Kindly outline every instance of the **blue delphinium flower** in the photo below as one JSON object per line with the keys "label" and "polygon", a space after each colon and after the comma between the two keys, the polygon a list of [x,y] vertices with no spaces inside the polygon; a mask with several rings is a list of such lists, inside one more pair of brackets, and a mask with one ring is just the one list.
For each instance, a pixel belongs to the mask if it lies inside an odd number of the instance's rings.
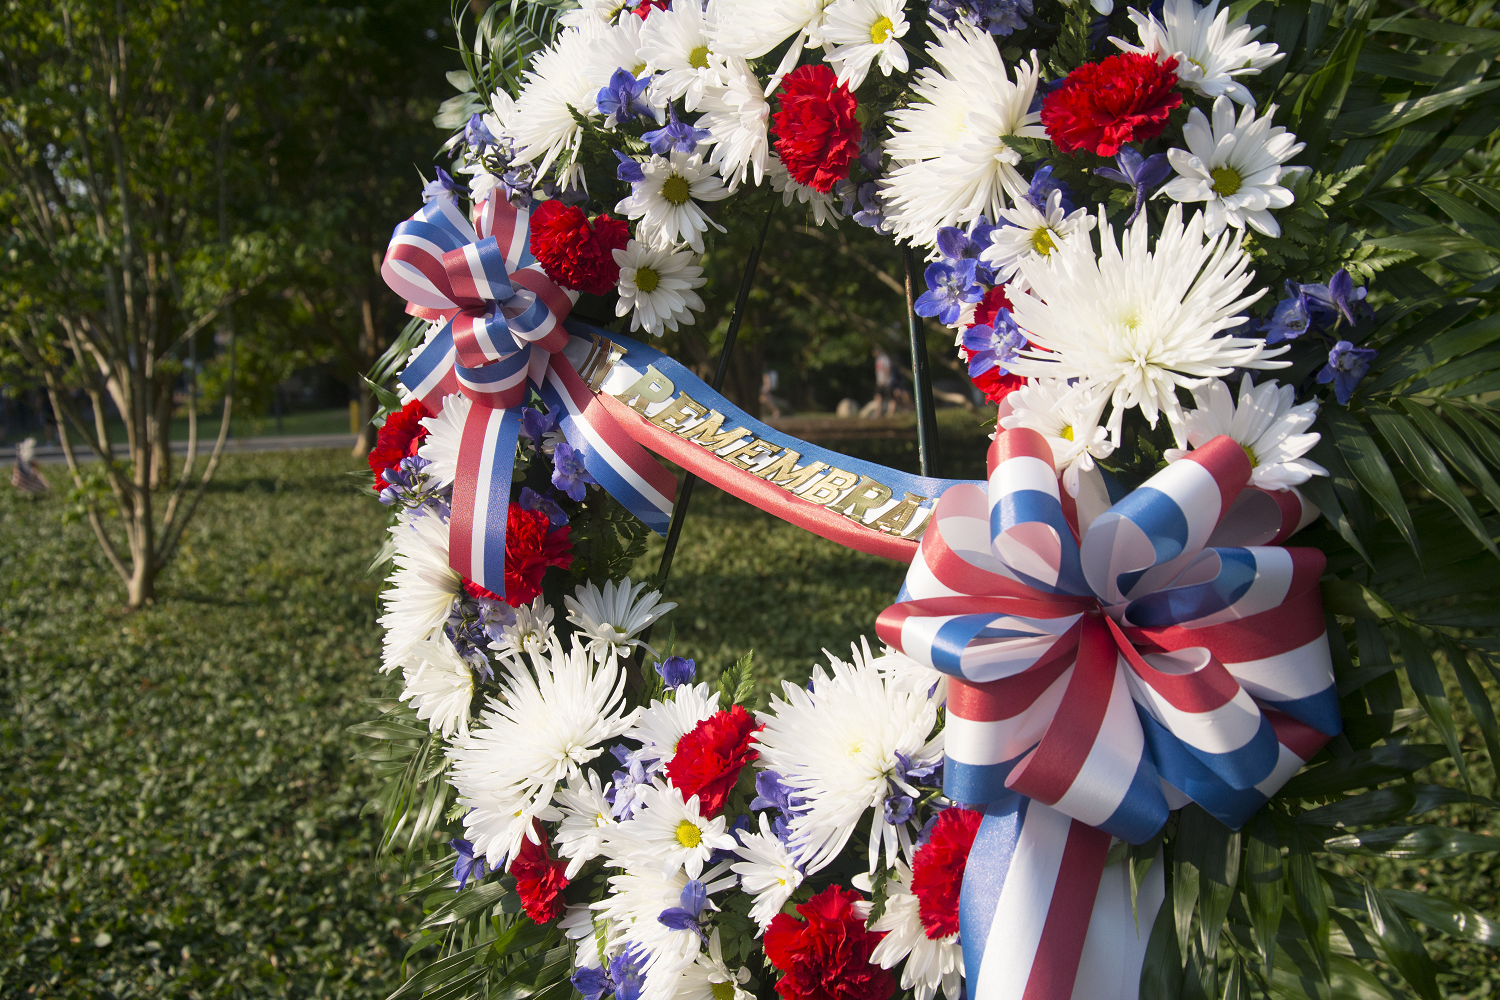
{"label": "blue delphinium flower", "polygon": [[617,170],[617,179],[625,183],[636,184],[641,182],[645,179],[643,170],[639,161],[620,151],[613,151],[619,162]]}
{"label": "blue delphinium flower", "polygon": [[435,168],[435,179],[425,184],[422,193],[424,204],[438,198],[446,198],[453,199],[456,195],[465,191],[446,170],[439,166]]}
{"label": "blue delphinium flower", "polygon": [[934,0],[930,5],[930,13],[934,18],[943,19],[950,29],[960,21],[992,34],[1006,36],[1027,26],[1024,18],[1033,14],[1033,0]]}
{"label": "blue delphinium flower", "polygon": [[1124,146],[1115,159],[1119,169],[1111,167],[1098,168],[1094,173],[1106,179],[1135,187],[1135,208],[1125,225],[1133,223],[1140,212],[1148,193],[1163,182],[1172,171],[1166,153],[1158,153],[1146,158],[1132,147]]}
{"label": "blue delphinium flower", "polygon": [[1347,404],[1358,384],[1369,371],[1370,364],[1377,354],[1375,349],[1357,348],[1348,340],[1339,340],[1330,351],[1328,363],[1318,373],[1317,382],[1321,384],[1334,383],[1337,400],[1342,405]]}
{"label": "blue delphinium flower", "polygon": [[670,688],[675,688],[681,685],[693,683],[696,672],[696,666],[693,660],[678,656],[670,656],[666,660],[655,665],[655,669],[662,678],[665,685]]}
{"label": "blue delphinium flower", "polygon": [[1060,204],[1065,214],[1073,212],[1075,207],[1071,199],[1071,189],[1069,185],[1054,178],[1052,166],[1043,166],[1036,170],[1028,187],[1027,200],[1039,211],[1045,213],[1048,209],[1048,201],[1053,191],[1061,191]]}
{"label": "blue delphinium flower", "polygon": [[979,259],[984,250],[990,246],[992,233],[999,227],[991,223],[982,215],[965,230],[955,227],[941,227],[937,232],[936,247],[944,257],[953,261],[971,260],[975,262],[974,279],[979,283],[994,284],[994,273],[991,267]]}
{"label": "blue delphinium flower", "polygon": [[394,467],[384,470],[382,477],[388,485],[381,490],[378,499],[387,506],[400,506],[411,511],[418,517],[431,513],[446,522],[450,514],[449,500],[451,495],[451,485],[439,487],[427,471],[431,463],[418,455],[406,456]]}
{"label": "blue delphinium flower", "polygon": [[1300,294],[1280,301],[1265,326],[1265,341],[1267,345],[1274,345],[1297,338],[1308,331],[1311,325],[1311,320],[1305,301]]}
{"label": "blue delphinium flower", "polygon": [[644,792],[653,787],[653,778],[659,769],[653,761],[651,767],[623,744],[610,747],[611,752],[626,769],[613,771],[611,787],[605,792],[605,799],[610,803],[612,816],[616,819],[623,821],[631,820]]}
{"label": "blue delphinium flower", "polygon": [[1028,340],[1013,319],[1009,311],[1003,308],[998,311],[993,324],[977,324],[963,333],[963,344],[968,355],[970,378],[976,377],[998,366],[1008,375],[1008,365],[1015,359],[1017,352],[1027,346]]}
{"label": "blue delphinium flower", "polygon": [[598,110],[606,115],[605,128],[613,128],[620,123],[651,116],[651,108],[641,100],[650,83],[651,75],[647,74],[638,79],[627,70],[621,68],[616,70],[605,87],[598,92],[597,101]]}
{"label": "blue delphinium flower", "polygon": [[911,793],[911,783],[918,780],[930,785],[940,783],[933,777],[941,770],[941,760],[927,761],[916,761],[897,750],[897,765],[888,783],[888,795],[884,804],[886,822],[899,825],[908,822],[914,813],[915,801]]}
{"label": "blue delphinium flower", "polygon": [[558,429],[559,422],[556,413],[542,411],[528,407],[522,407],[519,436],[538,450],[546,450],[544,437]]}
{"label": "blue delphinium flower", "polygon": [[567,515],[556,501],[547,495],[541,494],[527,487],[522,487],[518,502],[522,509],[540,511],[548,516],[550,528],[556,528],[569,524]]}
{"label": "blue delphinium flower", "polygon": [[977,260],[965,259],[951,263],[940,260],[927,266],[924,277],[928,288],[915,302],[914,309],[919,316],[935,317],[945,325],[956,324],[964,304],[978,302],[983,296],[983,290],[976,282]]}
{"label": "blue delphinium flower", "polygon": [[658,155],[666,155],[673,150],[691,154],[695,151],[697,145],[710,137],[711,132],[679,121],[675,113],[675,108],[669,104],[669,122],[661,128],[643,133],[642,139],[649,144],[653,152]]}
{"label": "blue delphinium flower", "polygon": [[551,479],[552,485],[563,491],[575,502],[580,502],[585,498],[587,485],[599,485],[584,465],[581,455],[565,441],[559,441],[556,446],[553,456],[554,469]]}
{"label": "blue delphinium flower", "polygon": [[482,855],[475,855],[472,842],[456,837],[448,843],[458,854],[452,875],[459,882],[458,891],[462,890],[471,876],[477,882],[483,879],[489,872]]}
{"label": "blue delphinium flower", "polygon": [[625,951],[611,959],[609,966],[609,976],[615,985],[616,1000],[639,1000],[645,983],[645,967],[651,955],[639,945],[631,944]]}
{"label": "blue delphinium flower", "polygon": [[704,883],[697,879],[690,879],[681,892],[679,906],[665,909],[658,916],[658,922],[674,930],[692,930],[697,934],[706,946],[709,938],[699,922],[700,915],[707,905],[707,890]]}
{"label": "blue delphinium flower", "polygon": [[785,843],[790,833],[789,823],[802,811],[800,802],[794,800],[794,790],[784,782],[779,774],[772,771],[764,770],[756,773],[755,784],[757,794],[750,804],[750,810],[776,809],[780,814],[772,821],[772,828],[778,839]]}
{"label": "blue delphinium flower", "polygon": [[604,968],[581,967],[569,978],[572,984],[585,1000],[600,1000],[605,994],[613,992],[614,986]]}
{"label": "blue delphinium flower", "polygon": [[498,141],[485,124],[481,113],[477,112],[470,116],[464,130],[464,142],[471,150],[482,153],[487,146],[499,146]]}

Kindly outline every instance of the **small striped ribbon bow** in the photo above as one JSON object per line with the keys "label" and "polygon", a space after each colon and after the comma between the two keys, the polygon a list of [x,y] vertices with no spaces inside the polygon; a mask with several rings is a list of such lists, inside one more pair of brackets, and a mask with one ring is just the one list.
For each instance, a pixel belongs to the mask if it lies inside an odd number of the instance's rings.
{"label": "small striped ribbon bow", "polygon": [[960,484],[943,493],[898,600],[877,621],[882,640],[949,676],[944,793],[986,810],[964,877],[959,920],[969,995],[987,1000],[1133,999],[1155,908],[1162,898],[1161,865],[1153,865],[1135,921],[1123,865],[1104,870],[1111,836],[1139,845],[1153,839],[1173,809],[1192,801],[1237,829],[1342,726],[1318,584],[1325,562],[1321,551],[1275,545],[1317,515],[1294,491],[1271,493],[1247,486],[1252,468],[1242,448],[1228,436],[1215,437],[1088,520],[1059,488],[1048,444],[1032,430],[1001,430],[990,451],[988,485]]}
{"label": "small striped ribbon bow", "polygon": [[579,294],[551,280],[529,250],[529,213],[495,197],[474,203],[472,226],[451,198],[439,196],[395,228],[380,272],[387,284],[407,301],[409,314],[446,323],[411,360],[399,380],[434,413],[442,412],[444,398],[458,392],[473,402],[463,430],[451,505],[449,558],[452,569],[493,592],[504,594],[504,552],[513,463],[528,384],[535,384],[549,408],[557,412],[565,435],[597,482],[656,531],[665,531],[675,493],[675,479],[618,426],[562,353],[571,340],[563,323]]}

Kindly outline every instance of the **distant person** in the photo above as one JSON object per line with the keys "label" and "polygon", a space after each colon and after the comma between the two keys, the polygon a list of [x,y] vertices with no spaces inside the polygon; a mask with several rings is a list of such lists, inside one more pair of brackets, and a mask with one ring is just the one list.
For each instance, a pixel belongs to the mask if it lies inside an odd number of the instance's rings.
{"label": "distant person", "polygon": [[759,400],[763,413],[768,412],[772,418],[778,418],[782,415],[781,410],[781,405],[784,401],[774,394],[779,390],[779,373],[774,369],[767,369],[763,373]]}
{"label": "distant person", "polygon": [[876,381],[876,392],[873,400],[874,406],[873,416],[878,417],[886,415],[887,411],[894,413],[894,371],[890,357],[878,344],[871,347],[874,360]]}
{"label": "distant person", "polygon": [[27,438],[17,445],[15,463],[11,479],[12,486],[19,491],[30,494],[41,494],[50,490],[50,484],[35,466],[33,460],[36,442],[34,438]]}

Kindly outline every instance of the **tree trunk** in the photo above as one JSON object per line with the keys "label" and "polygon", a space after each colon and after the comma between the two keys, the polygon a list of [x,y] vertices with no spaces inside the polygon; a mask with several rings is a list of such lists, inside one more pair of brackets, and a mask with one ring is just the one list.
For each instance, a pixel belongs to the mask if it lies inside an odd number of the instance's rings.
{"label": "tree trunk", "polygon": [[360,425],[351,453],[354,458],[364,458],[374,446],[378,429],[371,424],[376,412],[376,402],[362,375],[371,369],[377,359],[377,339],[374,321],[372,297],[367,293],[361,298],[362,325],[360,341],[361,372],[356,374]]}
{"label": "tree trunk", "polygon": [[135,558],[136,554],[133,550],[132,574],[127,586],[128,596],[128,607],[133,610],[154,602],[155,592],[156,570],[150,558],[143,559]]}
{"label": "tree trunk", "polygon": [[150,421],[150,431],[152,451],[150,483],[152,489],[170,488],[172,476],[172,458],[170,441],[171,421],[174,407],[173,386],[169,379],[162,378],[158,380],[158,394]]}

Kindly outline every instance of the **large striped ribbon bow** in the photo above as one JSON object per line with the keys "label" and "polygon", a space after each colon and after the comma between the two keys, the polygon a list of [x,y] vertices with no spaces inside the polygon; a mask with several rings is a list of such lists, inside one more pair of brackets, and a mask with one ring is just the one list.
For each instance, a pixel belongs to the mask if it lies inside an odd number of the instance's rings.
{"label": "large striped ribbon bow", "polygon": [[444,398],[458,392],[472,401],[462,435],[451,505],[449,559],[453,569],[491,591],[503,594],[505,537],[514,457],[528,384],[536,385],[592,476],[638,517],[659,532],[665,532],[675,494],[675,478],[620,429],[561,352],[571,339],[562,324],[579,295],[549,279],[529,247],[529,213],[498,197],[476,202],[471,226],[452,198],[438,197],[395,228],[380,272],[389,286],[409,302],[408,313],[446,323],[411,360],[399,380],[434,413],[442,412]]}
{"label": "large striped ribbon bow", "polygon": [[876,630],[884,641],[949,676],[945,793],[987,811],[966,870],[959,915],[969,995],[986,1000],[1083,1000],[1133,998],[1161,882],[1143,888],[1139,925],[1133,916],[1122,865],[1104,871],[1111,837],[1143,844],[1190,798],[1232,828],[1242,825],[1341,725],[1318,582],[1325,560],[1318,550],[1274,545],[1315,515],[1294,493],[1270,494],[1246,486],[1252,469],[1242,447],[1224,435],[1189,453],[1089,520],[1060,491],[1046,439],[1026,428],[1001,431],[991,448],[988,486],[958,484],[942,495],[897,602],[880,616]]}

